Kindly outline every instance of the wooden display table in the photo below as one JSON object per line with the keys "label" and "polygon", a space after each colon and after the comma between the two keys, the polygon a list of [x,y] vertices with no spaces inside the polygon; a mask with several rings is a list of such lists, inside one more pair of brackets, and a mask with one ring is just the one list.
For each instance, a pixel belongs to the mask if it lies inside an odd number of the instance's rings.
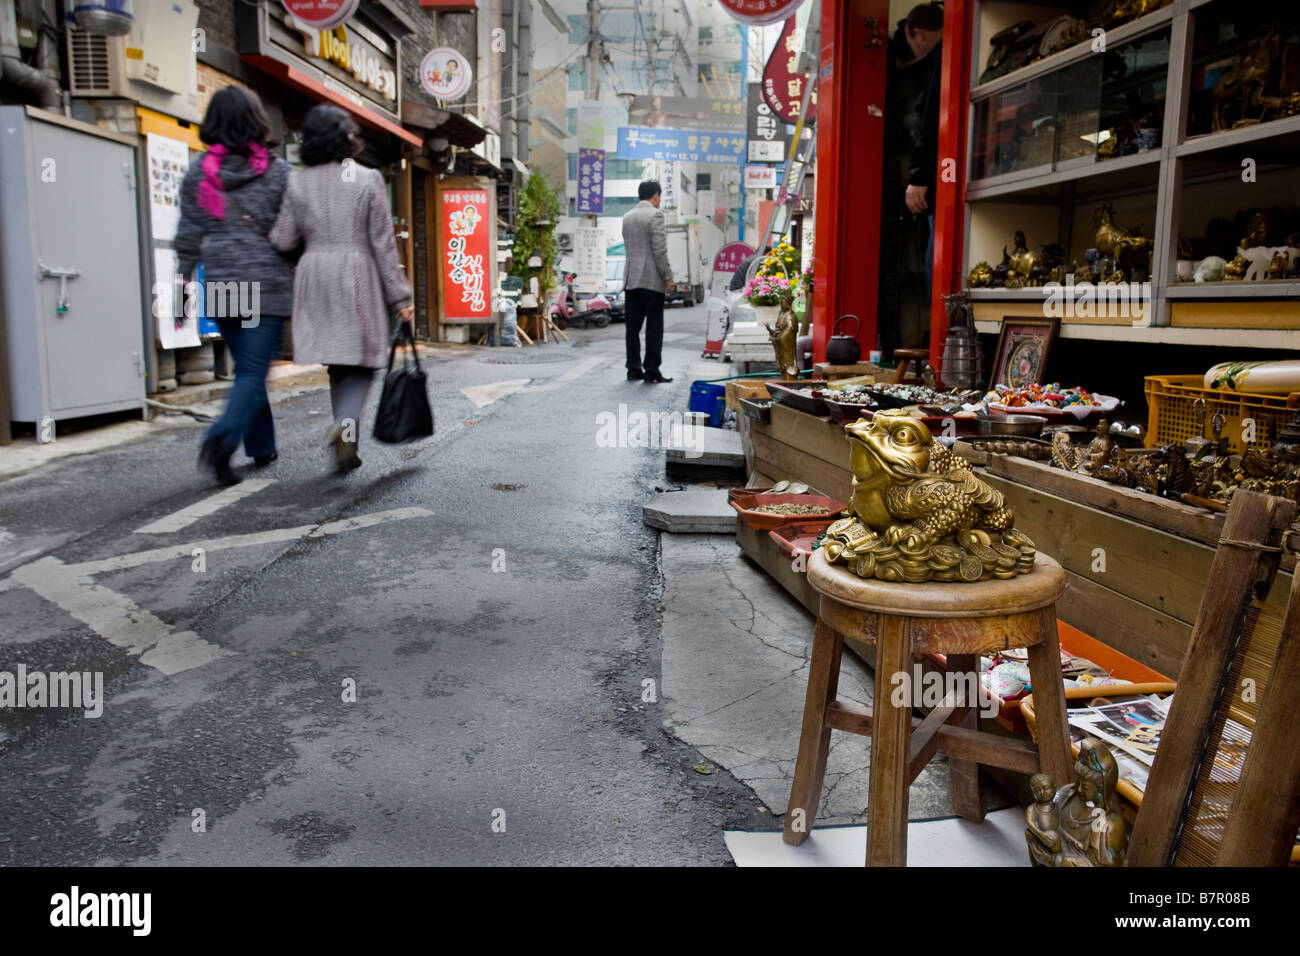
{"label": "wooden display table", "polygon": [[[799,752],[784,831],[785,843],[801,844],[812,829],[821,794],[832,729],[871,737],[867,854],[867,865],[905,865],[909,786],[936,752],[949,755],[950,791],[955,812],[967,820],[982,821],[986,807],[978,773],[981,764],[1028,773],[1047,772],[1059,786],[1073,778],[1054,605],[1065,589],[1065,573],[1053,559],[1038,553],[1033,572],[1012,579],[962,583],[898,584],[863,578],[828,562],[819,549],[808,563],[808,580],[822,597],[815,632]],[[957,687],[979,687],[979,655],[1025,647],[1037,703],[1038,745],[976,731],[978,700],[961,701],[951,692],[923,721],[912,718],[913,700],[894,706],[895,674],[913,675],[913,654],[945,653],[950,674],[970,674]],[[874,702],[877,713],[835,699],[845,637],[876,642]]]}

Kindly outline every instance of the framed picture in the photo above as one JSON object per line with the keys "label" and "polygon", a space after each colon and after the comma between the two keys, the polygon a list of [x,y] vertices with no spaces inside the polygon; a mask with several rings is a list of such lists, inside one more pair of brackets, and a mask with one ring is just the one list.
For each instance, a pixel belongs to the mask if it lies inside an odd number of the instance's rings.
{"label": "framed picture", "polygon": [[1044,382],[1050,349],[1059,329],[1060,318],[1041,319],[1018,317],[1003,317],[989,385],[990,389],[999,384],[1015,387]]}

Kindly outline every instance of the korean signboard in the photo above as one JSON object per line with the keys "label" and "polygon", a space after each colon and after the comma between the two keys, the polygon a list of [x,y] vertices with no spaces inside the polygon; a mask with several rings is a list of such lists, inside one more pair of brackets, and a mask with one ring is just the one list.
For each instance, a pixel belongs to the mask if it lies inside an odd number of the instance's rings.
{"label": "korean signboard", "polygon": [[[798,61],[803,42],[803,31],[796,28],[796,17],[789,16],[763,72],[762,91],[765,102],[783,121],[793,124],[797,122],[809,77],[798,70]],[[814,93],[805,122],[814,122],[816,114]]]}
{"label": "korean signboard", "polygon": [[768,24],[792,16],[804,0],[718,0],[722,7],[736,20],[744,24],[754,26]]}
{"label": "korean signboard", "polygon": [[632,97],[628,112],[628,125],[661,128],[718,131],[738,133],[744,129],[745,103],[738,101],[702,98],[637,95]]}
{"label": "korean signboard", "polygon": [[747,244],[742,242],[733,242],[725,245],[718,251],[714,258],[713,269],[715,273],[733,273],[739,269],[745,258],[753,254],[755,250]]}
{"label": "korean signboard", "polygon": [[762,96],[760,84],[750,84],[748,100],[748,162],[784,163],[790,139],[786,132],[786,124],[775,115]]}
{"label": "korean signboard", "polygon": [[581,226],[576,229],[574,239],[574,254],[576,278],[574,284],[574,291],[579,294],[593,294],[604,290],[605,284],[605,261],[608,238],[603,228],[592,226]]}
{"label": "korean signboard", "polygon": [[493,321],[489,293],[491,273],[491,203],[495,202],[489,190],[480,188],[446,188],[441,193],[441,241],[444,321],[456,323],[487,323]]}
{"label": "korean signboard", "polygon": [[454,49],[443,47],[430,50],[422,59],[419,70],[421,86],[438,100],[453,101],[461,99],[469,90],[472,84],[472,68],[466,57]]}
{"label": "korean signboard", "polygon": [[579,148],[577,214],[603,214],[603,203],[605,166],[605,153],[603,149]]}
{"label": "korean signboard", "polygon": [[648,159],[711,163],[738,166],[743,163],[746,140],[742,134],[715,130],[711,131],[678,130],[642,127],[619,127],[617,156],[626,159]]}
{"label": "korean signboard", "polygon": [[282,0],[282,4],[288,13],[309,26],[322,30],[327,30],[346,22],[354,15],[359,4],[359,0]]}
{"label": "korean signboard", "polygon": [[775,166],[763,164],[746,166],[744,172],[744,189],[774,189],[777,185],[777,171]]}

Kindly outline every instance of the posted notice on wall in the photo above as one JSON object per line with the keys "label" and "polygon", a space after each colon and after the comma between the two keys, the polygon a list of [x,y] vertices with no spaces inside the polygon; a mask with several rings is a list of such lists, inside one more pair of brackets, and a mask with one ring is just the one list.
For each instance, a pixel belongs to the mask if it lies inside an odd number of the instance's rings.
{"label": "posted notice on wall", "polygon": [[579,294],[592,294],[602,291],[605,285],[605,261],[607,237],[603,229],[589,226],[581,226],[576,229],[574,241],[574,254],[576,277],[574,284],[574,291]]}

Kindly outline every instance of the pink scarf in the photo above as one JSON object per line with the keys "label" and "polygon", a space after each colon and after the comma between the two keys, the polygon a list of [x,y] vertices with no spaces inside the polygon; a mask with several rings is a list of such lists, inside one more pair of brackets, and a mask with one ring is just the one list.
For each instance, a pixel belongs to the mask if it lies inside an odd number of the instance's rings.
{"label": "pink scarf", "polygon": [[[203,159],[201,165],[204,178],[199,183],[197,197],[200,207],[218,219],[224,219],[225,211],[224,186],[220,177],[220,171],[223,159],[230,151],[222,144],[213,145]],[[270,154],[262,144],[253,143],[249,144],[249,158],[254,174],[262,175],[270,165]]]}

